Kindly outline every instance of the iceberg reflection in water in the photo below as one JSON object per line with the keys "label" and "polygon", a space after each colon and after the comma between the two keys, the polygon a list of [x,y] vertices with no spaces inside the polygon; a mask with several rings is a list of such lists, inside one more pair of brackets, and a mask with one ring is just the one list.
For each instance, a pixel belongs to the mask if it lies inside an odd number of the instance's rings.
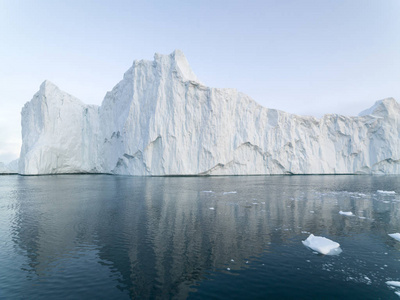
{"label": "iceberg reflection in water", "polygon": [[[2,246],[0,254],[0,298],[134,298],[229,298],[233,295],[238,298],[286,297],[293,298],[397,298],[395,291],[385,282],[400,280],[400,243],[387,234],[400,231],[400,176],[279,176],[229,177],[134,177],[95,175],[58,175],[36,177],[2,176],[0,183],[0,242]],[[343,251],[339,256],[316,255],[301,243],[311,234],[326,237],[338,243]],[[339,211],[355,213],[351,218],[341,215]],[[381,190],[397,192],[393,194],[382,194]]]}

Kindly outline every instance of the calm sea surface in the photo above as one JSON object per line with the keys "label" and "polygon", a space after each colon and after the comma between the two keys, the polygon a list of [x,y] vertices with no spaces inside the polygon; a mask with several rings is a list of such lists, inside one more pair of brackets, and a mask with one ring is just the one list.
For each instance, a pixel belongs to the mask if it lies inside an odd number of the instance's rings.
{"label": "calm sea surface", "polygon": [[[0,176],[0,299],[163,299],[168,298],[217,299],[398,299],[397,290],[386,285],[387,280],[400,281],[400,243],[387,235],[400,231],[400,176],[287,176],[225,177],[157,177],[153,178],[95,175],[60,175],[31,177],[15,176]],[[343,252],[336,256],[319,255],[304,246],[301,241],[306,239],[310,233],[328,238],[339,243]],[[338,214],[342,211],[352,211],[356,215],[351,217]],[[395,191],[396,195],[381,193],[377,190]]]}

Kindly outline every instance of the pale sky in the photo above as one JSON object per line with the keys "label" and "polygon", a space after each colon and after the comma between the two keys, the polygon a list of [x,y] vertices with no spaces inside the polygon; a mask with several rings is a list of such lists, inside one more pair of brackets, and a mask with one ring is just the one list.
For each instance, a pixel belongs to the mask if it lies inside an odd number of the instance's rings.
{"label": "pale sky", "polygon": [[65,91],[90,104],[100,104],[106,92],[115,86],[135,59],[152,59],[155,52],[169,55],[175,48],[183,51],[197,77],[209,87],[234,88],[247,94],[263,106],[298,114],[320,117],[327,113],[354,115],[373,105],[375,101],[388,97],[400,100],[400,0],[321,0],[207,1],[112,1],[0,0],[0,161],[7,162],[18,157],[21,144],[20,112],[22,107],[38,90],[41,83],[48,79]]}

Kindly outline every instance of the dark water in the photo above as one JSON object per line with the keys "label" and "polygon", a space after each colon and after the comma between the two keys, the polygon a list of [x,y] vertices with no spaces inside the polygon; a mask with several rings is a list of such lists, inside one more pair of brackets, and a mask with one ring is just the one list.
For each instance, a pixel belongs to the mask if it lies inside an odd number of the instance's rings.
{"label": "dark water", "polygon": [[[32,177],[0,176],[0,299],[145,299],[150,298],[233,299],[398,299],[396,292],[384,283],[389,280],[400,280],[400,243],[388,236],[388,233],[400,232],[400,176],[313,176],[144,178],[94,175]],[[325,256],[316,254],[302,245],[309,233],[324,236],[340,243],[343,251],[339,256]],[[340,210],[353,212],[356,216],[348,217],[338,214]],[[377,190],[396,191],[395,195],[380,194]]]}

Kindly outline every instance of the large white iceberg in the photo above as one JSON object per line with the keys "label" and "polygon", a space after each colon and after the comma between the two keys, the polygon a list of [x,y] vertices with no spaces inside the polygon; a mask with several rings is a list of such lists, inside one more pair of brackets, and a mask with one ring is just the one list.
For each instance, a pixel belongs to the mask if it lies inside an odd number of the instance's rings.
{"label": "large white iceberg", "polygon": [[308,238],[304,241],[302,241],[303,245],[315,251],[325,255],[336,255],[341,253],[342,251],[340,248],[340,244],[324,237],[316,236],[312,234],[310,234]]}
{"label": "large white iceberg", "polygon": [[154,61],[136,60],[119,83],[105,97],[101,106],[89,105],[62,91],[49,81],[45,81],[30,102],[26,103],[22,110],[22,146],[19,167],[20,174],[87,173],[101,173],[135,175],[238,175],[261,174],[400,174],[400,106],[394,99],[390,98],[379,101],[370,109],[356,117],[352,117],[329,114],[319,119],[308,116],[300,116],[262,107],[246,95],[233,89],[210,88],[202,84],[194,74],[182,52],[175,51],[169,55],[155,54]]}

